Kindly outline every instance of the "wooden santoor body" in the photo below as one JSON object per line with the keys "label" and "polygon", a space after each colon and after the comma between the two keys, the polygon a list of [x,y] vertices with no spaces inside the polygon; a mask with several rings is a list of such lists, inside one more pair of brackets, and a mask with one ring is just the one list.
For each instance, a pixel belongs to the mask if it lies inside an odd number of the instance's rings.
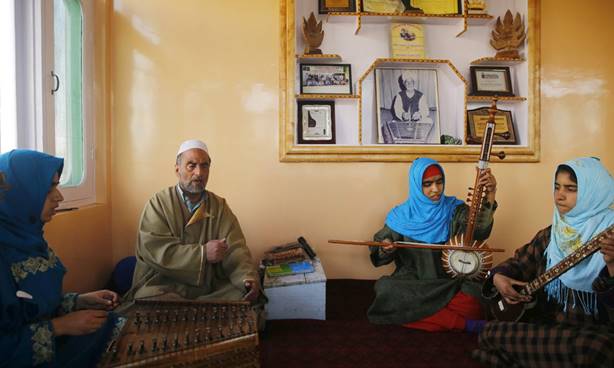
{"label": "wooden santoor body", "polygon": [[136,300],[134,305],[125,312],[127,320],[119,336],[110,342],[99,363],[100,367],[259,367],[258,338],[256,314],[247,302],[221,302],[150,300]]}

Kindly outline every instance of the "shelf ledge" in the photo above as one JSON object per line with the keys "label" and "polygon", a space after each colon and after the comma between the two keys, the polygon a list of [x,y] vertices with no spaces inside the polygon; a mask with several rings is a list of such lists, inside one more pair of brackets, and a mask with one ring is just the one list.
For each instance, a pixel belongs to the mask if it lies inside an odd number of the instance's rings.
{"label": "shelf ledge", "polygon": [[525,58],[512,58],[492,57],[483,57],[470,62],[471,65],[484,65],[488,64],[495,65],[503,65],[516,64],[521,63],[526,61]]}
{"label": "shelf ledge", "polygon": [[337,54],[316,54],[310,55],[306,54],[302,54],[300,55],[296,55],[297,60],[342,60],[341,56]]}
{"label": "shelf ledge", "polygon": [[[526,97],[518,96],[497,96],[497,100],[503,102],[517,102],[526,101],[527,99]],[[471,96],[469,95],[466,97],[468,102],[472,102],[491,101],[495,97],[493,96]]]}
{"label": "shelf ledge", "polygon": [[305,100],[326,99],[358,99],[361,97],[358,95],[349,95],[327,94],[299,94],[295,96],[299,100]]}

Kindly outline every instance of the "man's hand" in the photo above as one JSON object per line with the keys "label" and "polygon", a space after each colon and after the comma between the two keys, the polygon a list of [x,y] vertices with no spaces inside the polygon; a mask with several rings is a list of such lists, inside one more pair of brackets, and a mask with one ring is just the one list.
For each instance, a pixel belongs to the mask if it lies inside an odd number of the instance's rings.
{"label": "man's hand", "polygon": [[601,248],[600,251],[603,255],[604,260],[608,269],[609,275],[614,278],[614,234],[611,232],[606,235],[604,240],[600,243]]}
{"label": "man's hand", "polygon": [[258,283],[257,283],[253,280],[245,280],[244,283],[245,288],[247,292],[243,298],[243,300],[249,301],[252,304],[257,300],[260,293],[260,289]]}
{"label": "man's hand", "polygon": [[105,322],[107,318],[108,312],[101,310],[81,310],[64,315],[60,317],[54,318],[51,322],[56,336],[69,335],[77,336],[78,335],[84,335],[92,333],[99,329]]}
{"label": "man's hand", "polygon": [[518,285],[523,286],[527,284],[526,282],[519,281],[511,278],[499,273],[496,273],[493,278],[493,283],[496,288],[506,301],[510,304],[516,304],[522,302],[529,302],[531,299],[531,297],[527,295],[523,295],[517,292],[513,287],[513,285]]}
{"label": "man's hand", "polygon": [[111,310],[117,307],[119,299],[118,295],[114,292],[109,290],[100,290],[92,292],[83,294],[79,294],[77,298],[77,310],[86,309],[98,309]]}
{"label": "man's hand", "polygon": [[219,240],[210,240],[205,244],[207,261],[210,263],[217,263],[223,260],[228,248],[228,244],[226,242],[226,238]]}

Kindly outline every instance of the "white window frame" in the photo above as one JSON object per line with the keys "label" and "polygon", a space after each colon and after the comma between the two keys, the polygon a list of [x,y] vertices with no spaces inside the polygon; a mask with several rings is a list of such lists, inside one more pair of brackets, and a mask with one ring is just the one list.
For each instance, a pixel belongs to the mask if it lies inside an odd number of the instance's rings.
{"label": "white window frame", "polygon": [[[51,73],[53,69],[53,2],[45,0],[15,0],[16,54],[16,92],[17,96],[16,113],[18,123],[17,132],[17,147],[36,150],[55,155],[55,126],[54,101],[51,92],[55,82]],[[96,123],[94,89],[94,31],[94,7],[93,0],[81,0],[83,23],[83,47],[82,92],[84,155],[84,172],[83,181],[77,186],[61,187],[65,200],[61,207],[78,207],[96,202],[95,183],[95,129]]]}

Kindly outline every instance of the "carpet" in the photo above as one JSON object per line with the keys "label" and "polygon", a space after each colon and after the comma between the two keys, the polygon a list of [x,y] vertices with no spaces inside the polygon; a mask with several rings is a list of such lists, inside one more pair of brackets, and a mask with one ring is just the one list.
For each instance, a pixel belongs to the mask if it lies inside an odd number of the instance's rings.
{"label": "carpet", "polygon": [[260,357],[262,367],[324,368],[329,367],[380,367],[384,368],[407,367],[482,367],[470,358],[471,351],[477,347],[477,335],[463,332],[430,333],[409,329],[394,325],[375,325],[368,322],[366,312],[374,296],[372,280],[337,280],[327,280],[327,320],[282,320],[268,321],[260,342]]}

